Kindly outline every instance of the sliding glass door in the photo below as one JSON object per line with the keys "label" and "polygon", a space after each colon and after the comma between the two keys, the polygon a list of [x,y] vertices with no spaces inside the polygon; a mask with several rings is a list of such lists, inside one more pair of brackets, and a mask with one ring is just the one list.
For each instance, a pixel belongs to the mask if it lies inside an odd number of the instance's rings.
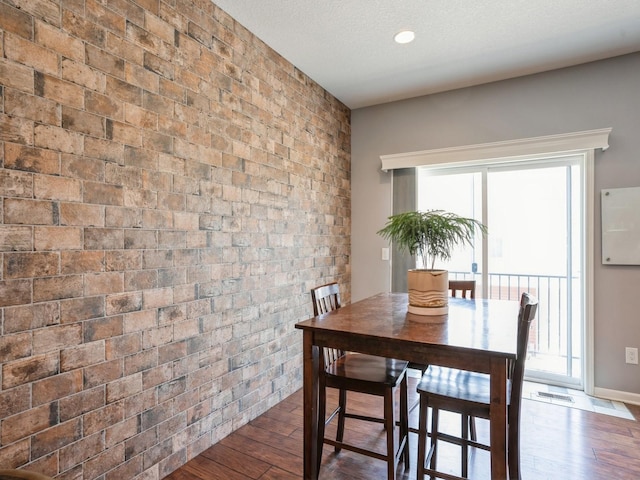
{"label": "sliding glass door", "polygon": [[583,179],[581,156],[575,156],[514,163],[496,164],[487,167],[462,170],[453,168],[439,169],[418,168],[418,209],[442,209],[478,219],[487,225],[489,233],[485,245],[479,237],[472,247],[460,248],[445,267],[450,270],[450,277],[474,279],[479,283],[477,289],[483,297],[517,300],[525,290],[539,297],[541,306],[531,331],[526,375],[531,379],[575,387],[582,386],[582,339],[584,324],[583,304],[585,283],[582,275],[584,262]]}

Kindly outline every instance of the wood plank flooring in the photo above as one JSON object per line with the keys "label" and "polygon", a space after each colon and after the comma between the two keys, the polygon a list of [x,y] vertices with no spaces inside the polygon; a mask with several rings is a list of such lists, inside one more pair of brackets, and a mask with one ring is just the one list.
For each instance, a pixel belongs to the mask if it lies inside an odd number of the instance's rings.
{"label": "wood plank flooring", "polygon": [[[638,422],[524,399],[522,408],[521,459],[523,480],[593,479],[612,480],[640,480],[640,426]],[[300,390],[253,421],[239,429],[170,475],[164,480],[290,480],[303,478],[303,422],[302,391]],[[320,478],[366,480],[386,478],[386,466],[383,462],[346,451],[336,455],[331,447],[325,445]],[[367,447],[384,449],[384,432],[380,426],[347,419],[346,435]],[[488,452],[474,451],[470,456],[470,478],[481,480],[490,479]],[[460,453],[457,446],[446,447],[439,451],[439,467],[459,474]],[[357,410],[382,412],[381,399],[357,394],[349,394],[349,406]],[[403,480],[416,478],[415,470],[417,435],[410,434],[411,462],[408,470],[400,463],[397,478]],[[488,423],[478,419],[479,438],[486,442],[488,435]],[[459,418],[452,415],[446,421],[452,432],[459,427]],[[640,418],[640,406],[627,405],[635,418]],[[415,401],[415,379],[410,378],[410,399]],[[411,426],[417,426],[417,408],[411,414]],[[332,391],[329,397],[330,404],[335,404],[337,398]]]}

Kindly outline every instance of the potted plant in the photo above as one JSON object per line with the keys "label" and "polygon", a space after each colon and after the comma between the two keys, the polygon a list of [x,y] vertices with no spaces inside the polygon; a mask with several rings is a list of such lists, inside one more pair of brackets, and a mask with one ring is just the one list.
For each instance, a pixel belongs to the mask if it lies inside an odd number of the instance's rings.
{"label": "potted plant", "polygon": [[410,255],[421,257],[425,268],[408,270],[409,312],[421,315],[445,315],[448,311],[448,271],[434,268],[437,259],[444,261],[450,259],[453,248],[458,245],[471,244],[476,230],[486,233],[487,229],[483,224],[476,220],[440,210],[430,210],[428,211],[410,211],[389,217],[386,225],[376,233],[393,242],[400,252],[407,251]]}

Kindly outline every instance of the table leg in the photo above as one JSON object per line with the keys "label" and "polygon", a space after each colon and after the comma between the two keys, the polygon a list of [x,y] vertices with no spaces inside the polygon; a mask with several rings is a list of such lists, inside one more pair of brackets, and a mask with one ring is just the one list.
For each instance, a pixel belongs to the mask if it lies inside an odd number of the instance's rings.
{"label": "table leg", "polygon": [[317,444],[318,422],[318,388],[319,348],[313,344],[313,333],[308,331],[304,331],[303,336],[303,370],[304,434],[304,479],[316,480],[319,450]]}
{"label": "table leg", "polygon": [[494,480],[503,480],[507,478],[508,465],[507,442],[508,427],[507,420],[507,359],[492,359],[490,379],[491,398],[490,415],[490,434],[491,456],[491,478]]}

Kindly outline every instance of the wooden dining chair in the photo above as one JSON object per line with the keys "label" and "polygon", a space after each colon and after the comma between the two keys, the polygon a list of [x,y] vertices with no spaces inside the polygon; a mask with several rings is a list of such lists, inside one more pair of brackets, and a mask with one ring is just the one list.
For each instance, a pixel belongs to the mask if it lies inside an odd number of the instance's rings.
{"label": "wooden dining chair", "polygon": [[[490,446],[478,442],[470,438],[468,429],[470,416],[488,419],[490,415],[490,375],[455,369],[432,366],[423,376],[417,388],[420,398],[420,406],[418,436],[418,454],[417,479],[422,479],[426,473],[432,478],[455,480],[468,479],[468,446],[490,450]],[[519,435],[521,400],[525,364],[530,326],[538,308],[538,299],[527,293],[522,293],[518,317],[517,358],[509,367],[508,392],[508,457],[509,479],[520,480],[519,451]],[[437,471],[437,450],[439,440],[462,446],[461,476],[454,475]],[[461,414],[462,435],[458,437],[438,432],[438,420],[440,409]],[[429,452],[426,452],[427,424],[427,408],[432,407],[431,440]]]}
{"label": "wooden dining chair", "polygon": [[474,280],[449,280],[449,289],[452,297],[457,297],[459,291],[463,299],[464,298],[475,299],[476,281]]}
{"label": "wooden dining chair", "polygon": [[[319,447],[317,471],[319,474],[322,455],[322,447],[324,443],[333,445],[337,454],[342,448],[387,462],[387,479],[394,480],[397,466],[402,457],[406,470],[409,466],[408,412],[407,405],[407,362],[393,359],[356,353],[325,347],[320,359],[324,366],[320,368],[318,417],[325,420],[326,414],[326,387],[334,388],[339,390],[338,406],[325,421],[319,421],[317,440]],[[346,418],[382,423],[386,432],[386,455],[344,442],[344,430]],[[384,418],[381,418],[347,412],[347,391],[357,392],[384,397]],[[311,290],[314,313],[315,317],[341,307],[338,283],[330,283]],[[400,391],[399,436],[397,448],[394,439],[395,426],[394,413],[394,397],[398,387]],[[325,427],[338,415],[336,439],[325,438]]]}

